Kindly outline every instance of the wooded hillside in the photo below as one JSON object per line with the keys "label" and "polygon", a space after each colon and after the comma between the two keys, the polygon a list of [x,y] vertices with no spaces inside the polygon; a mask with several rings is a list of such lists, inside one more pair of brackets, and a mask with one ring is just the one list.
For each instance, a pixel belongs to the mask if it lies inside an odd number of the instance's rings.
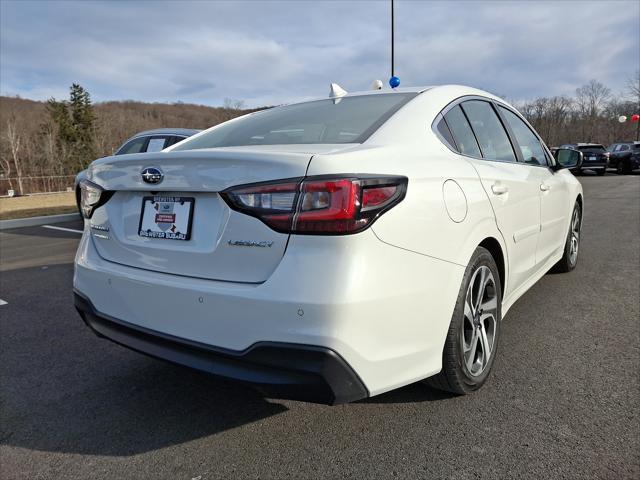
{"label": "wooded hillside", "polygon": [[[123,101],[99,103],[91,106],[91,124],[87,128],[90,135],[66,141],[61,127],[54,119],[53,109],[60,107],[60,102],[54,104],[18,98],[2,96],[0,100],[0,179],[40,176],[73,176],[96,158],[110,154],[128,138],[137,132],[155,128],[198,128],[203,129],[251,111],[241,109],[177,103],[173,104],[147,103],[131,101]],[[20,187],[15,180],[11,186],[20,194]],[[70,113],[70,121],[74,122],[74,114]]]}
{"label": "wooded hillside", "polygon": [[[79,85],[75,84],[70,87],[70,99],[41,102],[12,97],[0,97],[0,190],[1,195],[14,188],[18,194],[39,191],[49,191],[53,188],[66,188],[70,178],[96,158],[111,154],[126,139],[139,131],[163,127],[206,128],[250,111],[242,109],[243,101],[225,101],[225,107],[212,107],[181,103],[167,104],[120,101],[92,104],[89,93]],[[541,97],[532,101],[514,102],[516,106],[538,131],[549,146],[578,142],[611,143],[637,139],[639,122],[630,122],[631,115],[640,113],[640,72],[629,79],[626,91],[616,94],[595,79],[576,90],[574,96]],[[52,176],[65,177],[59,182],[29,180],[31,187],[27,188],[21,179],[28,177],[47,177]],[[620,123],[619,116],[629,117],[626,122]]]}

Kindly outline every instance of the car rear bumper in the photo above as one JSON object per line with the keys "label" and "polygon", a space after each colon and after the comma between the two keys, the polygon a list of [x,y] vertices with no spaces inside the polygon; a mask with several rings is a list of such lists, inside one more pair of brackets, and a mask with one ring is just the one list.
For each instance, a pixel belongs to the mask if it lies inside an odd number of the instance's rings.
{"label": "car rear bumper", "polygon": [[229,353],[232,357],[265,342],[292,345],[312,345],[335,352],[355,372],[371,397],[440,372],[442,364],[442,351],[465,267],[411,252],[383,243],[369,230],[354,235],[333,237],[313,236],[292,236],[284,256],[275,271],[265,283],[247,284],[195,278],[145,270],[114,263],[101,258],[93,244],[92,232],[86,229],[76,255],[74,289],[88,299],[101,317],[123,321],[134,328],[154,332],[182,341],[206,346],[214,351]]}
{"label": "car rear bumper", "polygon": [[580,170],[590,170],[588,169],[599,170],[606,169],[608,166],[606,162],[585,162],[581,165]]}
{"label": "car rear bumper", "polygon": [[272,342],[259,342],[243,351],[226,350],[172,336],[130,324],[124,321],[112,318],[97,311],[90,301],[79,292],[74,291],[75,306],[86,325],[97,335],[141,353],[216,375],[253,384],[259,387],[268,394],[281,398],[295,399],[333,405],[358,400],[369,396],[369,392],[351,367],[333,350],[323,347]]}

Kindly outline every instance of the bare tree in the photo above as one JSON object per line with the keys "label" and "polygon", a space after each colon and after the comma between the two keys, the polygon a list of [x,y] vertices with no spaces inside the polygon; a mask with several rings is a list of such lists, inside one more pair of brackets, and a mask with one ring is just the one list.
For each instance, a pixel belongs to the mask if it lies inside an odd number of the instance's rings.
{"label": "bare tree", "polygon": [[23,195],[22,169],[21,154],[21,141],[22,139],[17,130],[15,116],[11,116],[7,121],[5,134],[11,156],[16,173],[18,183],[19,193]]}
{"label": "bare tree", "polygon": [[595,126],[598,118],[605,107],[608,101],[611,97],[611,90],[601,83],[594,79],[585,85],[576,89],[576,105],[578,109],[578,113],[586,120],[583,124],[582,132],[582,137],[589,142],[594,141]]}
{"label": "bare tree", "polygon": [[245,104],[244,100],[241,100],[229,98],[224,98],[223,108],[227,109],[236,110],[241,110],[245,108]]}

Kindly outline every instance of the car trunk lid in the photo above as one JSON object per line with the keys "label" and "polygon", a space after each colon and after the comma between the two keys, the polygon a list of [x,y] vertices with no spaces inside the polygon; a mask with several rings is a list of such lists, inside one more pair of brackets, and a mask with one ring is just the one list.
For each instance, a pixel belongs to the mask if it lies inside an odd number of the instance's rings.
{"label": "car trunk lid", "polygon": [[[100,256],[109,261],[129,266],[170,274],[225,281],[256,283],[264,282],[277,267],[285,251],[288,235],[276,232],[257,219],[230,209],[219,194],[222,190],[237,185],[304,176],[313,153],[302,148],[267,148],[234,148],[197,151],[180,151],[141,155],[126,155],[98,160],[89,168],[88,179],[105,189],[115,192],[107,203],[95,211],[89,223],[94,243]],[[164,175],[158,184],[146,183],[142,177],[142,171],[154,167]],[[156,237],[156,232],[170,232],[172,228],[185,235],[183,240]],[[145,236],[139,235],[142,228]]]}

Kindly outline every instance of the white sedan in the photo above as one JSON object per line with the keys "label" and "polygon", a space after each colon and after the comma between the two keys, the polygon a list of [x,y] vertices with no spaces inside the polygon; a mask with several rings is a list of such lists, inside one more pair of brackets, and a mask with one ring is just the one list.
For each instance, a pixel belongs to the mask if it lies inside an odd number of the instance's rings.
{"label": "white sedan", "polygon": [[459,85],[349,93],[334,89],[331,97],[256,112],[210,128],[160,153],[113,156],[94,161],[82,186],[82,206],[86,225],[76,258],[74,281],[75,304],[86,324],[101,336],[138,351],[187,366],[258,385],[271,395],[335,404],[373,396],[419,380],[457,394],[468,394],[485,384],[496,358],[502,320],[515,301],[551,268],[567,272],[576,266],[583,210],[582,187],[568,169],[580,165],[580,152],[560,149],[555,160],[538,135],[511,105],[488,93]]}

